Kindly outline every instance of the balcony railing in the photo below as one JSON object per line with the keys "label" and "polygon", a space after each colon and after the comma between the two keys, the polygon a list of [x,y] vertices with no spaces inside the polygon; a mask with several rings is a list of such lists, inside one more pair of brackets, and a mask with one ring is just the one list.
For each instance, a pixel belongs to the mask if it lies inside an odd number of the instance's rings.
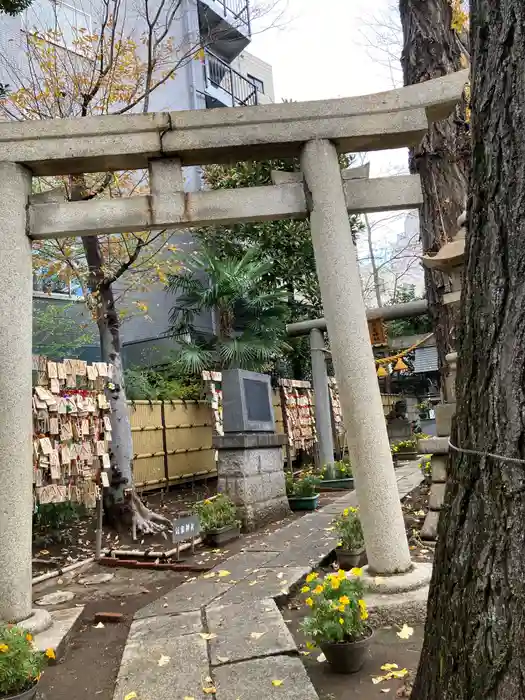
{"label": "balcony railing", "polygon": [[225,17],[230,13],[233,14],[240,24],[244,25],[248,33],[250,33],[250,17],[249,0],[214,0],[223,7],[223,13]]}
{"label": "balcony railing", "polygon": [[[241,106],[252,106],[257,105],[257,90],[254,84],[250,82],[247,78],[235,70],[226,62],[216,56],[208,50],[205,51],[205,69],[206,87],[212,87],[217,89],[217,93],[221,93],[220,101],[232,107]],[[237,0],[227,0],[227,2],[234,2]]]}

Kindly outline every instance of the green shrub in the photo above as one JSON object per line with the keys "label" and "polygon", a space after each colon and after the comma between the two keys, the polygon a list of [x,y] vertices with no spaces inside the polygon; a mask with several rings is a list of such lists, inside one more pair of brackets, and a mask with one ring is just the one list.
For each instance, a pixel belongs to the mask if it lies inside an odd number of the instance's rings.
{"label": "green shrub", "polygon": [[318,480],[310,470],[304,472],[300,472],[298,476],[294,478],[293,474],[291,472],[287,472],[286,477],[286,486],[287,496],[292,497],[304,498],[311,497],[317,494],[318,490]]}
{"label": "green shrub", "polygon": [[306,577],[306,584],[300,591],[306,595],[305,604],[311,608],[310,614],[303,620],[302,629],[316,644],[327,642],[335,643],[356,641],[366,636],[368,627],[366,623],[368,616],[367,606],[363,598],[363,585],[361,580],[362,570],[356,568],[351,570],[352,577],[348,578],[345,571],[340,570],[336,573],[327,575],[322,581],[315,572]]}
{"label": "green shrub", "polygon": [[3,623],[0,627],[0,697],[16,695],[30,689],[38,680],[49,659],[54,659],[55,655],[53,649],[47,649],[45,653],[39,651],[34,647],[31,634],[16,626]]}
{"label": "green shrub", "polygon": [[[342,460],[334,462],[332,469],[327,465],[322,468],[319,473],[319,478],[323,480],[332,478],[335,479],[344,479],[352,477],[352,471],[351,464],[347,461]],[[333,477],[331,476],[332,471]]]}
{"label": "green shrub", "polygon": [[226,494],[219,494],[214,498],[205,500],[195,504],[194,511],[199,517],[201,523],[202,529],[206,532],[219,529],[228,526],[232,526],[240,524],[237,514],[236,507]]}
{"label": "green shrub", "polygon": [[359,516],[359,509],[351,507],[344,510],[341,514],[334,522],[335,529],[340,539],[339,545],[342,549],[350,551],[355,551],[363,548],[364,544],[364,538],[361,523]]}

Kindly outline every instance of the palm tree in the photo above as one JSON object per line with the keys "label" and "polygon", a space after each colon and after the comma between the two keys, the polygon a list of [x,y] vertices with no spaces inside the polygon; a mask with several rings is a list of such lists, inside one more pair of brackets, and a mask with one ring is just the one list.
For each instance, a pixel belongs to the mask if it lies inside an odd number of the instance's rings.
{"label": "palm tree", "polygon": [[[265,283],[272,270],[272,264],[260,258],[257,251],[249,251],[240,258],[217,259],[211,248],[206,246],[190,254],[178,273],[170,276],[168,290],[177,296],[176,303],[171,312],[172,332],[179,344],[178,359],[183,370],[194,375],[206,369],[221,369],[238,368],[254,370],[265,369],[289,347],[285,341],[285,325],[288,315],[287,294],[284,288],[268,291]],[[216,335],[211,338],[198,330],[195,323],[203,312],[212,312],[216,321]]]}

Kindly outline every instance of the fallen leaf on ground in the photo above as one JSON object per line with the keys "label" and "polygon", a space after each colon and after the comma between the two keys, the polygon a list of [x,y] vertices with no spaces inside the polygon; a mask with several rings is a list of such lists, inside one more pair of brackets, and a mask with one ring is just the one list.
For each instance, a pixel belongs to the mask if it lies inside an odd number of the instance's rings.
{"label": "fallen leaf on ground", "polygon": [[124,700],[134,700],[138,697],[136,693],[136,692],[133,691],[129,693],[124,697]]}
{"label": "fallen leaf on ground", "polygon": [[221,550],[222,549],[218,548],[211,551],[215,554],[222,552],[221,551]]}
{"label": "fallen leaf on ground", "polygon": [[412,627],[410,627],[406,624],[405,623],[399,632],[397,632],[397,636],[402,639],[408,639],[412,636],[414,631]]}
{"label": "fallen leaf on ground", "polygon": [[169,656],[161,655],[157,663],[158,667],[162,667],[166,665],[170,662],[171,658]]}
{"label": "fallen leaf on ground", "polygon": [[389,675],[393,678],[400,679],[405,677],[409,674],[408,670],[406,668],[396,671],[392,671]]}
{"label": "fallen leaf on ground", "polygon": [[229,571],[225,570],[221,570],[218,572],[218,576],[221,577],[226,577],[230,575],[232,573]]}
{"label": "fallen leaf on ground", "polygon": [[388,688],[383,688],[379,690],[381,691],[379,692],[386,693],[390,692],[390,690],[392,689]]}
{"label": "fallen leaf on ground", "polygon": [[378,676],[376,677],[372,677],[372,682],[374,685],[377,684],[381,683],[382,681],[387,680],[387,676]]}
{"label": "fallen leaf on ground", "polygon": [[214,633],[199,633],[202,639],[206,640],[207,641],[215,638],[218,636]]}
{"label": "fallen leaf on ground", "polygon": [[248,584],[249,586],[253,586],[257,584],[257,580],[255,580],[253,581]]}
{"label": "fallen leaf on ground", "polygon": [[225,663],[229,662],[230,659],[227,657],[225,657],[217,655],[217,660],[221,663]]}
{"label": "fallen leaf on ground", "polygon": [[388,671],[394,670],[399,668],[397,664],[393,663],[388,663],[381,666],[381,670]]}
{"label": "fallen leaf on ground", "polygon": [[96,629],[100,629],[105,627],[105,625],[101,622],[98,623],[98,624],[94,626]]}
{"label": "fallen leaf on ground", "polygon": [[425,512],[422,510],[418,510],[420,511],[413,512],[414,516],[419,517],[423,517],[425,516]]}
{"label": "fallen leaf on ground", "polygon": [[192,696],[185,696],[183,700],[194,700],[196,699]]}
{"label": "fallen leaf on ground", "polygon": [[322,663],[326,661],[326,657],[324,653],[322,653],[318,655],[316,660],[318,661],[316,662]]}
{"label": "fallen leaf on ground", "polygon": [[420,552],[420,554],[424,554],[428,553],[429,550],[427,549],[421,549]]}
{"label": "fallen leaf on ground", "polygon": [[216,574],[215,572],[209,572],[211,573],[204,574],[203,577],[204,579],[208,579],[213,578],[217,575]]}
{"label": "fallen leaf on ground", "polygon": [[213,694],[217,692],[215,686],[211,685],[213,686],[207,686],[202,688],[203,692],[208,695]]}
{"label": "fallen leaf on ground", "polygon": [[283,684],[283,680],[272,680],[272,684],[274,687],[278,687],[282,685]]}
{"label": "fallen leaf on ground", "polygon": [[306,651],[304,650],[299,652],[300,654],[306,656],[310,655],[311,652],[310,651]]}
{"label": "fallen leaf on ground", "polygon": [[281,572],[277,574],[277,578],[279,579],[282,579],[284,575],[284,574],[285,573]]}
{"label": "fallen leaf on ground", "polygon": [[266,632],[252,632],[250,635],[251,638],[256,640],[263,636]]}

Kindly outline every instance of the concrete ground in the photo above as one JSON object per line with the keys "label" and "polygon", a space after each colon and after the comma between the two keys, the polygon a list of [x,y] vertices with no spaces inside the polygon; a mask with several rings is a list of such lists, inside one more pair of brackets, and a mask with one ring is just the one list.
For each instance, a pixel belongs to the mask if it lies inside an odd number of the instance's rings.
{"label": "concrete ground", "polygon": [[[124,651],[113,700],[136,696],[140,700],[204,699],[212,695],[218,700],[248,700],[259,694],[289,700],[316,700],[319,696],[305,669],[300,651],[276,605],[284,606],[310,571],[330,556],[337,543],[331,524],[334,517],[346,507],[356,504],[356,494],[352,492],[334,500],[331,504],[245,546],[241,552],[227,559],[208,573],[185,583],[141,609],[135,616]],[[401,499],[421,482],[421,473],[415,463],[395,470]],[[375,675],[381,673],[375,658],[370,657]]]}

